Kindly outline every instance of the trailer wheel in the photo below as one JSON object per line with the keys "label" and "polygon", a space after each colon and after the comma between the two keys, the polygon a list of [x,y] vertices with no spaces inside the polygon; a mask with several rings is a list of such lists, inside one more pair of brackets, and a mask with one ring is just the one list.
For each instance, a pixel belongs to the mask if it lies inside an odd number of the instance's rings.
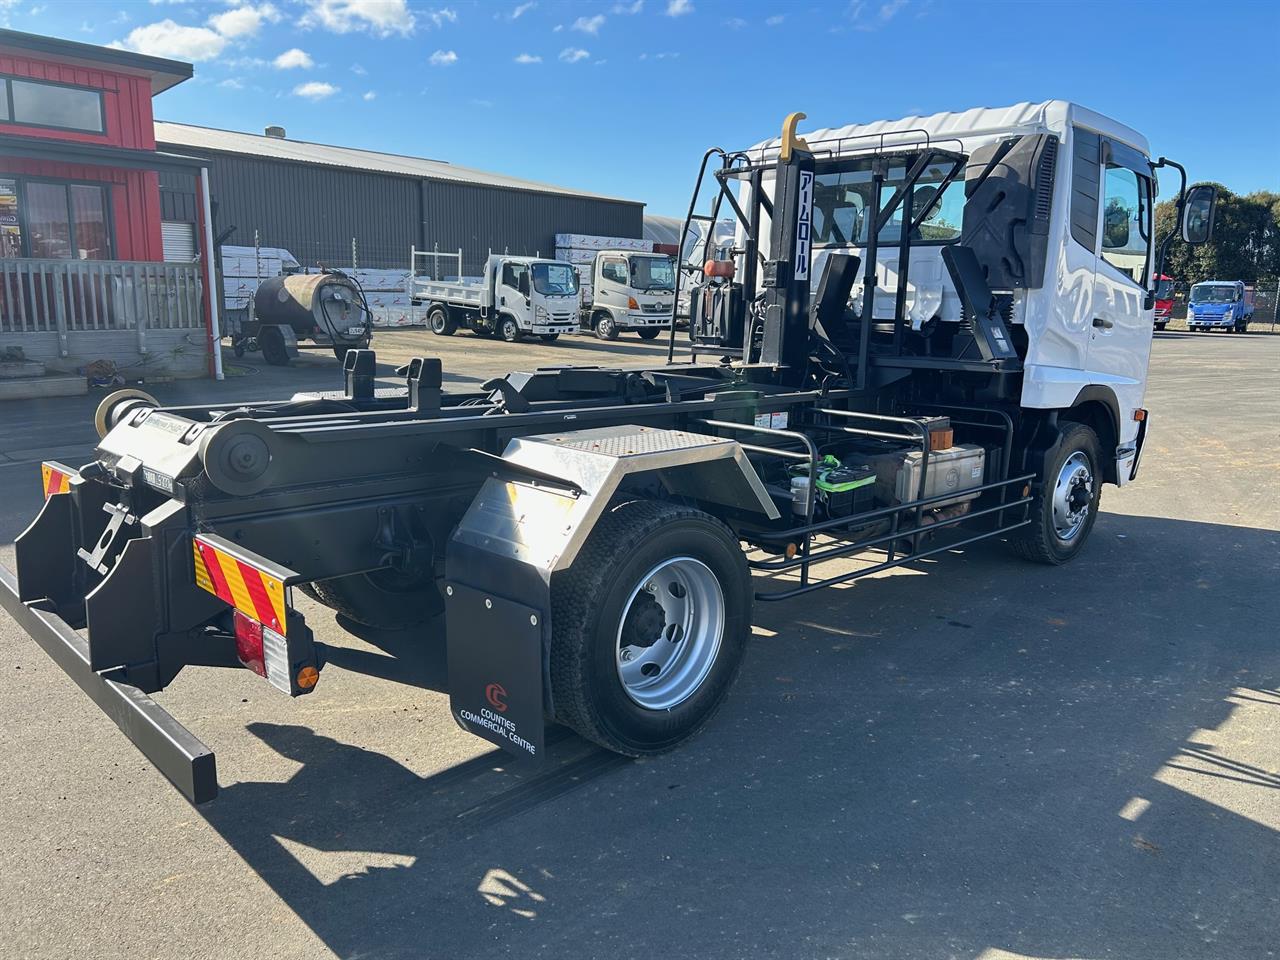
{"label": "trailer wheel", "polygon": [[661,328],[649,328],[637,331],[639,337],[643,340],[647,341],[656,339],[661,332]]}
{"label": "trailer wheel", "polygon": [[307,593],[323,604],[357,623],[380,629],[400,629],[423,623],[443,611],[443,604],[433,579],[423,575],[405,574],[387,569],[365,574],[356,574],[312,583]]}
{"label": "trailer wheel", "polygon": [[611,314],[605,310],[596,315],[595,325],[594,323],[596,336],[601,340],[612,341],[618,339],[619,333],[616,324]]}
{"label": "trailer wheel", "polygon": [[1013,533],[1009,542],[1015,553],[1027,560],[1055,565],[1067,562],[1081,550],[1095,523],[1100,503],[1102,478],[1100,448],[1095,431],[1083,424],[1067,422],[1062,428],[1058,442],[1046,455],[1043,479],[1028,505],[1031,522]]}
{"label": "trailer wheel", "polygon": [[281,366],[288,365],[289,361],[288,353],[283,336],[275,326],[263,326],[260,330],[257,338],[265,361],[268,365]]}
{"label": "trailer wheel", "polygon": [[512,343],[516,342],[520,339],[521,333],[520,329],[515,319],[509,316],[505,316],[500,320],[498,329],[501,337],[505,342]]}
{"label": "trailer wheel", "polygon": [[456,330],[456,324],[452,320],[447,309],[442,306],[435,306],[428,315],[428,323],[432,333],[441,336],[452,336]]}
{"label": "trailer wheel", "polygon": [[640,756],[669,750],[696,733],[718,709],[740,669],[750,628],[752,589],[745,558],[735,536],[719,520],[695,508],[658,501],[636,500],[613,507],[597,524],[572,567],[552,578],[553,633],[550,670],[556,720],[606,748],[625,755]]}

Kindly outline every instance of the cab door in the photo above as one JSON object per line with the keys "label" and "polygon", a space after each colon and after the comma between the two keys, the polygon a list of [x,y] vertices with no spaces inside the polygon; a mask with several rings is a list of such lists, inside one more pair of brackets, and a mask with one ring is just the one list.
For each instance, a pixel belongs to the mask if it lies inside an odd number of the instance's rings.
{"label": "cab door", "polygon": [[1089,332],[1088,369],[1098,375],[1098,382],[1112,386],[1119,401],[1122,441],[1134,432],[1133,413],[1142,403],[1152,338],[1152,311],[1147,304],[1152,258],[1152,180],[1149,162],[1138,151],[1105,138],[1101,138],[1101,169],[1097,237],[1097,252]]}
{"label": "cab door", "polygon": [[530,280],[528,264],[512,261],[504,261],[500,272],[497,293],[499,311],[513,315],[521,329],[526,329],[532,325],[532,309],[530,301]]}
{"label": "cab door", "polygon": [[611,307],[617,317],[625,317],[629,303],[629,274],[626,260],[622,257],[605,257],[601,259],[595,295],[596,305]]}

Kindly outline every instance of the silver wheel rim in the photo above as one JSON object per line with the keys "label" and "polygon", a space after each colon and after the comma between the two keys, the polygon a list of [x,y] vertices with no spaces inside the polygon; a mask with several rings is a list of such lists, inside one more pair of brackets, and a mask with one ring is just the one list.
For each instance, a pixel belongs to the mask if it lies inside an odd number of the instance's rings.
{"label": "silver wheel rim", "polygon": [[718,655],[725,627],[725,606],[722,588],[710,567],[691,557],[676,557],[657,565],[638,581],[625,603],[616,637],[615,661],[620,681],[628,697],[639,706],[652,710],[669,710],[691,697],[706,679]]}
{"label": "silver wheel rim", "polygon": [[1093,502],[1094,480],[1087,456],[1081,451],[1075,451],[1064,463],[1056,480],[1053,497],[1053,521],[1057,537],[1064,542],[1070,541],[1079,535],[1084,526]]}
{"label": "silver wheel rim", "polygon": [[507,319],[502,326],[502,337],[509,342],[514,341],[518,334],[518,327],[513,320]]}

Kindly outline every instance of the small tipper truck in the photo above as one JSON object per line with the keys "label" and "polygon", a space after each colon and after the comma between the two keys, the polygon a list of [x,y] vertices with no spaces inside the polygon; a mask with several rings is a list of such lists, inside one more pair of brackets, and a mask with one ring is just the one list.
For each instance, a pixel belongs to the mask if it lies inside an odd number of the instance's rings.
{"label": "small tipper truck", "polygon": [[1210,280],[1193,285],[1189,294],[1186,323],[1189,331],[1195,332],[1200,330],[1211,331],[1215,329],[1238,333],[1245,333],[1254,311],[1252,293],[1242,281],[1224,281]]}
{"label": "small tipper truck", "polygon": [[[709,260],[692,294],[691,354],[653,368],[563,367],[516,371],[472,389],[443,390],[440,360],[413,359],[399,391],[375,390],[373,351],[347,353],[344,391],[272,401],[165,408],[132,391],[102,401],[96,455],[84,465],[43,464],[45,506],[16,542],[16,575],[0,567],[0,604],[191,801],[209,801],[218,790],[213,753],[151,698],[185,668],[247,668],[287,697],[314,691],[326,658],[293,598],[302,589],[356,622],[445,638],[452,715],[461,726],[530,763],[543,759],[545,725],[559,722],[609,750],[633,757],[673,749],[709,721],[733,684],[749,642],[754,603],[781,601],[934,556],[935,576],[948,576],[950,551],[997,536],[1028,560],[1057,565],[1078,557],[1096,520],[1102,486],[1135,480],[1149,418],[1143,405],[1157,268],[1168,244],[1150,236],[1155,173],[1176,163],[1151,160],[1146,140],[1128,127],[1071,103],[1048,101],[797,135],[798,113],[786,118],[781,137],[741,151],[708,150],[697,183],[714,188],[707,223],[731,214],[739,223],[732,260]],[[496,257],[487,275],[493,297],[438,293],[448,325],[463,313],[496,322],[524,284],[498,282],[507,264],[528,266],[530,296],[573,297],[573,282],[546,263],[549,286],[539,286],[538,262]],[[1214,188],[1185,186],[1176,197],[1182,240],[1203,243],[1211,230]],[[1125,207],[1103,236],[1104,208]],[[10,736],[41,736],[38,720]]]}
{"label": "small tipper truck", "polygon": [[[461,327],[484,337],[498,336],[510,343],[532,334],[546,341],[554,341],[561,333],[576,333],[579,328],[579,290],[576,270],[567,262],[524,256],[488,255],[481,277],[462,277],[462,255],[411,250],[411,272],[407,282],[412,304],[427,308],[427,324],[434,334],[448,337]],[[456,257],[457,268],[452,278],[440,279],[440,262]]]}
{"label": "small tipper truck", "polygon": [[675,300],[675,272],[673,259],[669,255],[628,250],[603,250],[596,253],[594,261],[586,268],[591,280],[582,287],[591,289],[591,300],[582,305],[583,324],[603,340],[615,340],[621,332],[635,331],[641,339],[652,340],[671,326]]}

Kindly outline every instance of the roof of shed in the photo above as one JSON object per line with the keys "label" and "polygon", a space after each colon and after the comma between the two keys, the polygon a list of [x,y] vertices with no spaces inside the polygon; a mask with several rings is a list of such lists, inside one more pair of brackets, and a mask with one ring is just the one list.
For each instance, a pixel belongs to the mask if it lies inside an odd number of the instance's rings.
{"label": "roof of shed", "polygon": [[442,161],[347,147],[314,143],[287,138],[280,138],[156,120],[155,135],[157,142],[167,147],[231,153],[255,157],[419,178],[501,188],[629,203],[642,203],[635,200],[604,195],[463,167]]}

